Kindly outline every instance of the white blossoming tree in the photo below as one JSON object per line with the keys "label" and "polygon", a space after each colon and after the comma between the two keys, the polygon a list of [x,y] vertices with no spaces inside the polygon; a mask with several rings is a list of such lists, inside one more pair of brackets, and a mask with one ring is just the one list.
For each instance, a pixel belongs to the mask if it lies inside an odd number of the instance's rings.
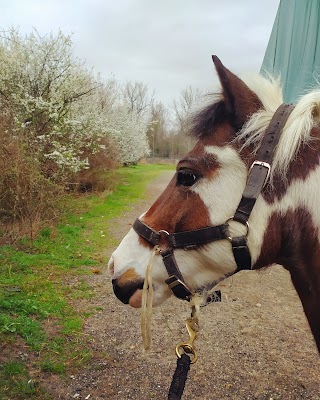
{"label": "white blossoming tree", "polygon": [[147,122],[143,119],[133,112],[128,112],[127,104],[122,104],[115,107],[108,116],[107,127],[108,134],[109,134],[116,144],[118,151],[119,161],[125,165],[137,163],[142,157],[148,155],[150,151],[147,138]]}
{"label": "white blossoming tree", "polygon": [[[115,79],[104,81],[87,70],[83,63],[73,57],[71,38],[60,32],[55,36],[51,34],[42,37],[35,30],[29,35],[21,36],[17,30],[11,29],[0,34],[0,167],[2,171],[0,178],[0,222],[3,215],[20,219],[27,217],[31,221],[53,206],[56,195],[56,185],[63,187],[71,182],[75,183],[80,172],[97,167],[97,160],[109,169],[111,158],[122,164],[135,163],[149,152],[146,138],[147,126],[146,117],[130,108],[123,90]],[[49,187],[53,195],[49,197]],[[46,203],[43,193],[48,197]],[[137,86],[143,88],[141,84]]]}
{"label": "white blossoming tree", "polygon": [[[45,174],[52,179],[59,179],[89,167],[87,155],[100,149],[100,139],[110,136],[119,149],[119,161],[125,163],[136,162],[148,152],[146,141],[147,126],[142,115],[128,101],[124,94],[127,90],[120,90],[119,85],[112,79],[104,83],[100,79],[96,78],[77,60],[73,58],[71,38],[59,32],[57,36],[50,35],[42,37],[35,31],[22,38],[16,30],[12,29],[3,35],[0,44],[0,103],[2,112],[11,117],[6,133],[14,137],[23,138],[33,156],[39,161]],[[141,89],[139,101],[146,101],[146,88],[141,82],[131,86]],[[127,82],[125,88],[131,87]],[[144,109],[148,105],[143,104]]]}
{"label": "white blossoming tree", "polygon": [[10,123],[6,130],[6,134],[23,142],[27,149],[41,165],[43,172],[52,179],[77,171],[86,166],[86,160],[82,159],[81,154],[83,147],[87,142],[89,133],[82,129],[77,120],[72,118],[72,106],[83,97],[88,96],[95,90],[96,85],[90,73],[85,69],[81,63],[73,58],[71,48],[71,38],[59,32],[57,36],[49,35],[41,38],[36,31],[22,38],[16,30],[12,29],[3,35],[0,44],[0,96],[1,112],[10,117]]}

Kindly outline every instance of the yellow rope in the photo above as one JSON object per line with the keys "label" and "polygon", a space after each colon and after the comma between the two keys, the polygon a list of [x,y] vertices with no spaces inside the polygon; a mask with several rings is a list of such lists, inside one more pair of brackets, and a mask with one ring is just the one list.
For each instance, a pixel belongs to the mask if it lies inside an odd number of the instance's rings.
{"label": "yellow rope", "polygon": [[[160,252],[159,246],[155,246],[152,251],[152,253],[146,269],[146,275],[143,286],[142,293],[141,318],[140,322],[141,324],[141,330],[143,342],[143,347],[146,352],[151,349],[152,336],[151,330],[152,316],[153,291],[152,278],[152,269],[155,255]],[[198,320],[200,309],[204,302],[203,295],[196,293],[191,298],[190,305],[192,310],[191,317],[193,321],[193,328],[197,333],[199,329]]]}
{"label": "yellow rope", "polygon": [[192,311],[192,318],[194,318],[198,320],[200,312],[200,308],[204,303],[204,299],[202,295],[198,293],[194,293],[191,298],[190,303],[190,304]]}
{"label": "yellow rope", "polygon": [[146,271],[146,275],[142,291],[142,296],[141,319],[141,328],[143,343],[144,350],[149,350],[151,347],[152,336],[151,332],[152,312],[153,295],[152,274],[152,268],[155,254],[159,253],[159,247],[155,246],[152,252]]}

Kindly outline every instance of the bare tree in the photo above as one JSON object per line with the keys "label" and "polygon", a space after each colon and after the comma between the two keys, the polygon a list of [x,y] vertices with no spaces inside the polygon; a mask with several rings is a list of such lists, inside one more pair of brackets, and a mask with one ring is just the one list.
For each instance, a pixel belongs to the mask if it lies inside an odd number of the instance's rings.
{"label": "bare tree", "polygon": [[167,108],[160,102],[152,103],[150,115],[150,120],[147,135],[148,135],[149,145],[153,157],[168,157],[170,154],[170,139],[168,131],[169,127],[169,113]]}
{"label": "bare tree", "polygon": [[172,111],[175,119],[175,127],[172,138],[172,147],[171,151],[172,157],[178,157],[188,152],[193,147],[194,141],[191,137],[187,136],[187,130],[188,120],[191,114],[200,102],[204,95],[204,93],[199,89],[190,87],[192,86],[187,86],[185,89],[181,90],[179,99],[173,99]]}
{"label": "bare tree", "polygon": [[203,96],[203,92],[199,89],[190,87],[192,86],[187,86],[185,89],[181,90],[179,100],[173,99],[173,112],[176,120],[178,131],[181,133],[185,133],[185,129],[187,120],[190,114],[195,107]]}
{"label": "bare tree", "polygon": [[117,80],[113,77],[105,81],[100,80],[102,79],[98,75],[98,79],[100,84],[96,91],[97,101],[99,110],[105,113],[111,112],[113,108],[119,104],[119,100],[121,97],[121,89],[119,84]]}
{"label": "bare tree", "polygon": [[150,108],[154,101],[154,92],[150,93],[147,85],[142,82],[135,81],[137,82],[127,82],[124,87],[123,92],[124,100],[127,102],[130,113],[135,113],[140,116],[145,116],[146,112]]}

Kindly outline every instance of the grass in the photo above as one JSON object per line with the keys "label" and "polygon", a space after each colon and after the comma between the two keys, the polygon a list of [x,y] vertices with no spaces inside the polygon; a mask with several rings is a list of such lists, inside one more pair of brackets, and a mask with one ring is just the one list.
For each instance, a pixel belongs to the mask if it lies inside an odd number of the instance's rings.
{"label": "grass", "polygon": [[106,233],[106,227],[114,217],[121,215],[130,205],[143,197],[146,185],[163,170],[173,169],[170,165],[142,165],[118,169],[117,173],[119,183],[112,193],[85,195],[70,199],[70,206],[63,223],[57,226],[47,227],[40,232],[36,240],[32,242],[24,238],[15,246],[4,246],[0,249],[0,398],[4,400],[13,399],[17,400],[26,398],[47,400],[52,398],[39,384],[40,379],[49,374],[64,374],[82,366],[90,359],[90,353],[86,349],[85,340],[82,334],[83,324],[86,318],[99,309],[85,310],[74,309],[73,304],[80,299],[89,299],[94,295],[85,277],[95,269],[104,268],[106,262],[101,254],[102,249],[114,245],[114,239]]}

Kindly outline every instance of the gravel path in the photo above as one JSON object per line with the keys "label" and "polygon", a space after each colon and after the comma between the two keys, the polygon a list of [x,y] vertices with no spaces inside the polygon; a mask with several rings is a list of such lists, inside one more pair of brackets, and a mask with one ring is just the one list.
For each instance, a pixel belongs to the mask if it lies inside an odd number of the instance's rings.
{"label": "gravel path", "polygon": [[[276,400],[320,400],[320,359],[299,300],[292,286],[288,273],[278,265],[264,271],[250,272],[244,271],[221,283],[223,299],[221,303],[212,304],[203,309],[200,323],[202,328],[196,344],[199,354],[199,361],[191,367],[183,399],[216,400],[237,399]],[[61,382],[50,380],[47,384],[56,399],[88,399],[93,400],[108,399],[121,400],[132,399],[137,400],[166,399],[172,376],[176,365],[175,346],[179,341],[187,339],[184,322],[189,315],[188,305],[173,298],[153,311],[153,348],[147,355],[142,352],[139,322],[140,312],[122,304],[113,295],[110,280],[106,268],[101,275],[90,276],[90,283],[96,295],[87,303],[78,304],[82,308],[99,307],[99,311],[87,319],[84,333],[89,337],[94,358],[86,370]],[[118,241],[125,235],[134,219],[147,209],[164,188],[172,174],[165,172],[148,187],[148,198],[133,206],[131,210],[113,222],[112,232]],[[105,254],[106,262],[113,249],[106,249]]]}

